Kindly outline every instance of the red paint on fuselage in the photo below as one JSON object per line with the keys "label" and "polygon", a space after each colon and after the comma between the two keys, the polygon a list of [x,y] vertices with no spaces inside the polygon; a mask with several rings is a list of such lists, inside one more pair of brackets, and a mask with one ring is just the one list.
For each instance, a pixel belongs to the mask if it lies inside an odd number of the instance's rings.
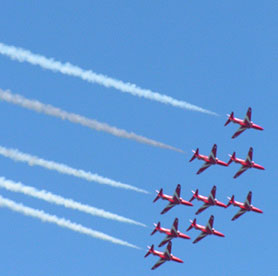
{"label": "red paint on fuselage", "polygon": [[203,202],[211,205],[215,205],[226,208],[226,204],[225,204],[221,202],[216,199],[211,199],[211,198],[200,195],[195,196],[196,199],[200,201],[204,201]]}
{"label": "red paint on fuselage", "polygon": [[168,236],[174,237],[178,237],[186,239],[190,239],[190,237],[185,234],[184,234],[179,231],[178,230],[176,235],[175,231],[173,234],[171,231],[171,229],[163,228],[164,227],[161,227],[157,228],[157,231],[160,231],[158,232],[163,233],[167,235]]}
{"label": "red paint on fuselage", "polygon": [[162,259],[166,260],[167,261],[173,261],[181,263],[183,263],[183,261],[179,258],[175,256],[172,254],[170,254],[170,258],[167,254],[164,254],[164,252],[161,252],[156,250],[152,250],[151,252],[150,250],[150,253],[156,256],[158,256]]}
{"label": "red paint on fuselage", "polygon": [[218,231],[213,228],[210,231],[210,229],[205,227],[201,225],[196,224],[191,226],[195,227],[194,228],[203,232],[210,235],[215,235],[219,236],[224,237],[224,234]]}
{"label": "red paint on fuselage", "polygon": [[263,213],[263,211],[262,210],[258,208],[253,206],[254,205],[248,205],[241,202],[235,201],[234,200],[231,204],[234,206],[239,207],[242,209],[246,210],[247,211],[253,211],[259,213]]}
{"label": "red paint on fuselage", "polygon": [[168,195],[163,194],[160,196],[163,200],[167,200],[172,203],[181,204],[190,206],[194,206],[193,205],[192,203],[187,201],[180,197],[178,201],[175,197],[173,200],[173,197]]}
{"label": "red paint on fuselage", "polygon": [[259,130],[265,130],[260,126],[258,125],[253,123],[252,120],[249,124],[248,122],[238,118],[230,118],[230,121],[234,123],[238,124],[247,128],[253,128]]}
{"label": "red paint on fuselage", "polygon": [[246,162],[245,160],[239,158],[235,158],[232,160],[236,163],[238,163],[244,166],[245,167],[252,168],[254,168],[262,170],[266,169],[264,167],[260,165],[255,163],[254,161],[250,162]]}
{"label": "red paint on fuselage", "polygon": [[213,164],[218,164],[224,166],[228,166],[228,164],[222,161],[217,158],[213,159],[214,158],[210,158],[207,156],[198,154],[196,157],[198,160],[202,160],[209,163],[215,165]]}

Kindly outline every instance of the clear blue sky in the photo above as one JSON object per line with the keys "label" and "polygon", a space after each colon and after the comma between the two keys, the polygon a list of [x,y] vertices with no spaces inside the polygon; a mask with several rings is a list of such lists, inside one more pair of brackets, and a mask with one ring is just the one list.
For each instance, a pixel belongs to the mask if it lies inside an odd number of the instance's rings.
{"label": "clear blue sky", "polygon": [[[0,12],[0,41],[88,69],[181,99],[218,113],[219,117],[184,110],[139,98],[36,67],[0,56],[0,87],[59,107],[185,149],[186,155],[122,139],[1,102],[1,146],[17,148],[22,151],[106,176],[151,191],[149,195],[112,188],[74,178],[0,157],[1,176],[89,204],[146,223],[149,229],[101,219],[52,205],[35,199],[1,190],[0,194],[18,202],[63,217],[138,245],[145,250],[136,250],[95,239],[4,209],[0,209],[1,225],[0,275],[169,275],[174,272],[178,275],[277,275],[277,165],[277,47],[278,5],[276,1],[234,1],[230,2],[208,1],[174,2],[132,1],[82,1],[78,4],[74,1],[12,1],[2,0]],[[239,209],[231,206],[227,209],[212,207],[196,217],[198,223],[205,224],[212,213],[215,217],[215,228],[225,234],[226,238],[208,237],[194,245],[189,240],[174,240],[173,254],[183,259],[185,264],[166,263],[155,271],[150,271],[151,266],[157,261],[157,257],[144,258],[146,246],[153,243],[156,247],[164,237],[161,233],[150,237],[153,222],[161,221],[163,226],[170,227],[175,217],[180,217],[180,231],[185,231],[201,202],[194,202],[194,207],[179,206],[162,216],[160,212],[167,202],[152,203],[156,189],[162,188],[171,195],[178,182],[182,185],[182,197],[189,200],[192,189],[199,188],[201,194],[208,195],[213,185],[217,185],[217,199],[226,202],[226,197],[235,194],[236,200],[244,201],[249,190],[253,190],[253,204],[263,210],[264,214],[248,213],[232,223],[231,218]],[[197,177],[196,172],[201,165],[201,161],[187,162],[191,157],[191,150],[199,147],[201,153],[208,154],[214,142],[218,144],[218,157],[227,162],[229,153],[235,152],[244,159],[250,146],[254,147],[254,160],[265,167],[266,171],[250,170],[235,180],[232,177],[240,166],[233,164],[227,168],[214,166]],[[265,128],[263,132],[249,130],[234,140],[230,139],[238,126],[230,125],[224,128],[225,114],[234,111],[237,117],[243,117],[249,105],[253,108],[253,120]],[[192,229],[189,234],[193,240],[199,233]]]}

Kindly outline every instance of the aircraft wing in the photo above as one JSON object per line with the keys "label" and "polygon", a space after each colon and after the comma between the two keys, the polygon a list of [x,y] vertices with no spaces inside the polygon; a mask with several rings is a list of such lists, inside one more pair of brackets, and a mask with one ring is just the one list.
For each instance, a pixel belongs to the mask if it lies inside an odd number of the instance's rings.
{"label": "aircraft wing", "polygon": [[244,122],[245,122],[249,124],[251,121],[252,110],[251,107],[249,107],[245,117]]}
{"label": "aircraft wing", "polygon": [[203,166],[198,170],[197,174],[199,174],[205,170],[212,165],[210,164],[212,163],[206,162],[205,162]]}
{"label": "aircraft wing", "polygon": [[253,157],[253,149],[251,146],[250,148],[245,161],[251,163],[252,163]]}
{"label": "aircraft wing", "polygon": [[173,224],[171,229],[171,233],[177,235],[178,227],[178,218],[176,218]]}
{"label": "aircraft wing", "polygon": [[214,204],[216,193],[216,186],[213,186],[213,187],[208,198],[209,202],[212,204]]}
{"label": "aircraft wing", "polygon": [[215,143],[212,148],[211,152],[209,156],[209,159],[211,159],[215,160],[216,158],[217,150],[217,146]]}
{"label": "aircraft wing", "polygon": [[160,247],[164,245],[170,241],[172,241],[170,240],[174,237],[173,236],[169,236],[167,235],[163,241],[159,244],[159,248]]}
{"label": "aircraft wing", "polygon": [[170,260],[171,257],[172,243],[173,242],[169,241],[166,249],[164,253],[164,255],[168,257]]}
{"label": "aircraft wing", "polygon": [[197,215],[204,211],[206,209],[211,205],[206,203],[202,205],[195,214]]}
{"label": "aircraft wing", "polygon": [[248,206],[248,208],[251,204],[252,198],[252,194],[251,190],[248,194],[244,204]]}
{"label": "aircraft wing", "polygon": [[232,138],[236,138],[238,136],[244,131],[247,129],[245,126],[240,126],[237,131],[236,131],[232,137]]}
{"label": "aircraft wing", "polygon": [[234,178],[237,178],[239,176],[249,168],[245,166],[242,166],[238,172],[234,175]]}
{"label": "aircraft wing", "polygon": [[206,226],[206,230],[208,228],[210,230],[212,230],[214,221],[214,217],[212,214]]}
{"label": "aircraft wing", "polygon": [[167,260],[160,258],[157,262],[158,263],[154,263],[156,264],[151,268],[153,270],[160,266],[161,265]]}
{"label": "aircraft wing", "polygon": [[194,243],[196,243],[208,235],[206,234],[208,233],[202,232],[201,233],[193,242]]}
{"label": "aircraft wing", "polygon": [[178,184],[174,193],[173,198],[175,201],[179,201],[180,200],[180,196],[181,186],[182,185]]}
{"label": "aircraft wing", "polygon": [[246,212],[248,210],[242,209],[240,209],[235,215],[232,219],[233,220],[237,219],[238,218]]}
{"label": "aircraft wing", "polygon": [[163,210],[161,213],[161,214],[165,214],[167,212],[176,205],[176,203],[172,203],[170,202]]}

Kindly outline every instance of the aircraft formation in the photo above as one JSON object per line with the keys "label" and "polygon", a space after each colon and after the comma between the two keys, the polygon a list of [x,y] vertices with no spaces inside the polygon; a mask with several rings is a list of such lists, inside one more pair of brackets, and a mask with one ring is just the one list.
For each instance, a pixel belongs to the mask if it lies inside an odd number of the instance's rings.
{"label": "aircraft formation", "polygon": [[[179,205],[183,205],[192,207],[194,205],[191,202],[195,199],[204,203],[196,212],[195,215],[199,214],[212,206],[227,208],[232,205],[241,209],[233,216],[232,221],[236,220],[245,213],[250,211],[259,213],[263,213],[262,210],[252,205],[252,191],[249,192],[246,198],[245,202],[241,202],[235,201],[234,196],[228,198],[228,203],[226,204],[216,199],[216,186],[213,186],[210,193],[207,197],[199,194],[199,190],[192,191],[193,195],[189,201],[187,201],[180,196],[181,192],[181,185],[178,184],[173,195],[173,196],[164,194],[162,188],[156,191],[157,194],[153,202],[156,202],[160,198],[169,202],[167,206],[161,211],[161,214],[165,214],[175,206]],[[166,235],[164,239],[159,243],[158,248],[168,244],[164,252],[156,251],[153,244],[150,248],[149,246],[145,258],[151,254],[159,257],[159,260],[155,263],[151,269],[155,269],[167,261],[173,261],[183,263],[181,259],[175,256],[171,253],[172,249],[172,240],[177,238],[190,239],[190,237],[184,233],[180,232],[178,229],[179,221],[176,217],[170,229],[162,227],[160,222],[154,225],[155,227],[151,234],[152,235],[158,232]],[[253,168],[264,170],[264,167],[258,164],[253,161],[253,149],[251,146],[245,160],[237,158],[235,151],[230,157],[230,159],[227,163],[218,159],[216,156],[217,152],[217,146],[215,143],[212,148],[211,153],[207,156],[199,154],[199,149],[197,148],[189,162],[193,161],[196,158],[205,161],[204,165],[197,171],[198,175],[212,165],[219,165],[227,167],[233,162],[238,163],[242,165],[239,171],[234,176],[235,179],[248,169]],[[221,237],[225,237],[223,233],[213,228],[214,222],[214,215],[211,215],[206,226],[197,224],[196,217],[194,220],[190,220],[190,224],[186,231],[193,229],[199,230],[201,232],[193,242],[195,244],[208,235],[213,235]],[[235,138],[247,129],[251,128],[259,130],[264,130],[261,126],[254,124],[251,120],[252,109],[249,107],[244,120],[235,118],[233,112],[228,116],[228,120],[224,126],[228,125],[231,122],[239,124],[241,126],[231,138]]]}

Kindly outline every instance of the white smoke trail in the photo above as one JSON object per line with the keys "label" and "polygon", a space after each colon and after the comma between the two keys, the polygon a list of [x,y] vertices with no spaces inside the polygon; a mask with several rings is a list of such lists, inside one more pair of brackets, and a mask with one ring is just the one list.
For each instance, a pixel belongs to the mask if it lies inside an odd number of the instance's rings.
{"label": "white smoke trail", "polygon": [[10,149],[0,146],[0,155],[7,157],[15,161],[26,162],[31,166],[36,165],[50,170],[54,170],[59,172],[65,174],[77,177],[91,182],[91,181],[111,186],[113,187],[126,189],[148,194],[149,192],[131,185],[126,184],[107,178],[101,176],[97,174],[95,174],[78,169],[73,168],[63,164],[45,160],[32,155],[27,154],[19,151],[15,149]]}
{"label": "white smoke trail", "polygon": [[202,108],[184,101],[177,100],[169,96],[158,93],[147,89],[143,89],[131,83],[126,83],[122,81],[108,77],[104,75],[96,73],[90,70],[83,70],[82,68],[73,65],[69,63],[62,63],[53,59],[50,59],[40,55],[31,53],[30,51],[20,48],[0,43],[0,54],[5,55],[15,60],[22,62],[27,62],[34,65],[38,65],[45,69],[64,74],[77,77],[92,83],[96,83],[102,85],[106,87],[112,87],[122,92],[129,93],[136,96],[142,97],[166,104],[169,104],[173,106],[194,111],[205,113],[212,115],[218,115],[211,111]]}
{"label": "white smoke trail", "polygon": [[46,201],[52,203],[76,210],[87,213],[91,215],[100,217],[121,222],[133,224],[142,226],[146,228],[146,225],[136,221],[114,214],[110,212],[87,205],[77,202],[71,199],[67,199],[44,190],[38,190],[34,187],[26,186],[19,182],[15,182],[10,180],[5,179],[4,177],[0,177],[0,187],[13,192],[17,192],[34,197],[35,198],[41,199]]}
{"label": "white smoke trail", "polygon": [[179,152],[183,153],[182,150],[160,142],[141,136],[131,132],[111,126],[105,123],[90,119],[77,114],[67,112],[53,106],[44,104],[40,102],[35,100],[31,100],[27,99],[22,96],[17,94],[13,94],[8,91],[4,91],[0,89],[0,99],[7,102],[12,103],[37,112],[57,117],[61,119],[70,121],[70,122],[82,125],[95,130],[102,131],[106,132],[119,137],[135,140],[135,141],[146,144]]}
{"label": "white smoke trail", "polygon": [[39,219],[44,222],[52,223],[62,227],[67,228],[80,233],[85,234],[94,238],[100,239],[121,245],[137,249],[141,249],[134,245],[122,240],[113,237],[104,233],[88,228],[76,223],[74,223],[69,220],[45,213],[44,211],[31,208],[15,202],[11,200],[5,198],[0,195],[0,207],[5,207],[12,210],[20,213],[24,215],[34,217]]}

